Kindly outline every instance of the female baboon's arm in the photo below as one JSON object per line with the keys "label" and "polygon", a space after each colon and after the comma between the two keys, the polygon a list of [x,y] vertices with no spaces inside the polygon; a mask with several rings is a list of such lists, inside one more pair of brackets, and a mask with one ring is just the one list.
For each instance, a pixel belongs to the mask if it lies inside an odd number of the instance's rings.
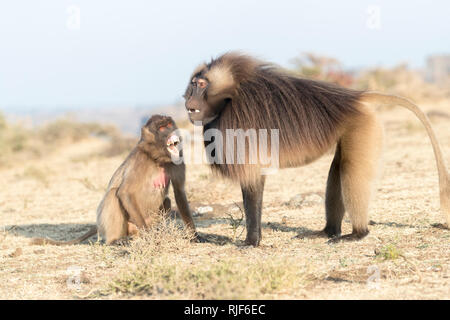
{"label": "female baboon's arm", "polygon": [[187,199],[185,191],[185,178],[184,167],[183,170],[176,170],[172,173],[171,177],[174,193],[176,203],[180,214],[186,226],[190,229],[195,233],[195,227],[192,216]]}

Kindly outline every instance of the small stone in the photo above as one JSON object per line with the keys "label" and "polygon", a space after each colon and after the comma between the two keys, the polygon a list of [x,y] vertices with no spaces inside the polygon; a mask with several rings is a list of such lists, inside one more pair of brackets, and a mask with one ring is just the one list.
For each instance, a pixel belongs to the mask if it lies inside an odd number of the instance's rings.
{"label": "small stone", "polygon": [[285,204],[290,207],[296,208],[300,208],[302,205],[304,200],[301,194],[298,194],[293,197],[287,202]]}
{"label": "small stone", "polygon": [[316,194],[311,194],[307,196],[306,196],[303,202],[304,205],[316,205],[321,204],[324,202],[322,197],[320,195]]}
{"label": "small stone", "polygon": [[212,212],[213,212],[213,208],[209,206],[201,206],[203,207],[198,207],[196,210],[197,213],[201,215],[205,213]]}
{"label": "small stone", "polygon": [[16,250],[12,253],[9,255],[9,257],[14,258],[19,256],[22,255],[23,251],[22,248],[18,247],[20,248],[16,248]]}

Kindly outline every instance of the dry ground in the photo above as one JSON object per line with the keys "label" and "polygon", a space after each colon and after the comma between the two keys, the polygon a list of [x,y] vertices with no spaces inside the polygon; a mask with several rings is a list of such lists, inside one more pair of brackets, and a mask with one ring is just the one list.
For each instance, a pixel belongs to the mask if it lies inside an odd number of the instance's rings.
{"label": "dry ground", "polygon": [[[406,111],[396,108],[380,112],[385,125],[385,139],[384,166],[370,214],[371,223],[369,236],[360,242],[327,244],[326,239],[314,237],[313,232],[324,227],[323,196],[327,173],[332,157],[331,152],[307,167],[283,170],[267,179],[264,201],[262,245],[258,248],[243,247],[242,241],[245,236],[239,205],[241,201],[239,187],[229,182],[212,178],[207,167],[200,165],[189,165],[187,175],[187,192],[193,207],[211,205],[215,211],[195,217],[199,232],[210,242],[191,244],[171,222],[124,247],[108,247],[94,241],[66,247],[28,245],[30,237],[43,236],[59,239],[70,239],[86,231],[95,221],[95,210],[110,177],[125,155],[108,158],[99,155],[98,151],[105,147],[105,141],[91,139],[69,146],[40,160],[20,163],[0,171],[2,185],[0,195],[0,299],[147,298],[187,298],[352,299],[450,299],[450,231],[432,225],[445,222],[439,210],[436,167],[428,139],[419,122]],[[450,102],[422,106],[434,114],[432,120],[448,164],[450,160],[450,120],[436,110],[450,115]],[[351,227],[347,218],[343,225],[344,233],[350,232]]]}

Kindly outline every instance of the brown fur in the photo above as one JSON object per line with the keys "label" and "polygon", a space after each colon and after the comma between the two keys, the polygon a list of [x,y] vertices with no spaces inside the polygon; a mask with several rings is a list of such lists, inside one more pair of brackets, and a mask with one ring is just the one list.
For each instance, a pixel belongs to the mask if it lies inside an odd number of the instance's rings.
{"label": "brown fur", "polygon": [[[324,231],[330,236],[340,235],[340,227],[344,211],[348,212],[353,225],[353,233],[358,238],[367,234],[368,214],[369,201],[381,151],[382,131],[374,111],[364,104],[370,100],[401,105],[411,110],[422,120],[431,138],[437,161],[441,185],[441,206],[449,222],[450,202],[449,180],[436,139],[427,119],[416,106],[407,103],[405,99],[343,88],[332,84],[299,78],[275,66],[238,53],[228,53],[195,70],[185,94],[187,108],[192,122],[201,121],[205,131],[212,128],[219,129],[225,137],[226,129],[279,129],[280,167],[294,167],[304,165],[318,158],[338,142],[338,147],[330,172],[327,188],[327,225]],[[260,210],[264,185],[264,178],[260,176],[260,164],[221,164],[213,163],[212,168],[223,175],[241,183],[247,220],[247,242],[256,246],[261,239],[260,230]],[[209,84],[203,90],[196,85],[197,79],[204,79]],[[215,143],[207,141],[206,146]],[[224,149],[228,148],[224,140]]]}
{"label": "brown fur", "polygon": [[[97,210],[97,225],[84,235],[72,241],[57,241],[39,238],[31,240],[33,244],[41,244],[46,243],[60,245],[79,243],[93,235],[98,231],[107,244],[111,244],[126,237],[137,233],[139,229],[147,228],[153,224],[159,214],[170,211],[170,201],[167,196],[170,181],[172,183],[176,201],[180,214],[187,227],[195,234],[195,228],[184,189],[185,177],[185,164],[175,165],[172,161],[170,155],[166,149],[167,138],[177,129],[171,117],[157,116],[152,117],[142,129],[141,139],[126,159],[116,171],[110,181],[106,193]],[[154,188],[152,183],[160,174],[163,169],[171,180],[162,188]],[[166,128],[163,133],[158,131],[159,127],[167,125],[169,123],[173,124],[172,129]]]}

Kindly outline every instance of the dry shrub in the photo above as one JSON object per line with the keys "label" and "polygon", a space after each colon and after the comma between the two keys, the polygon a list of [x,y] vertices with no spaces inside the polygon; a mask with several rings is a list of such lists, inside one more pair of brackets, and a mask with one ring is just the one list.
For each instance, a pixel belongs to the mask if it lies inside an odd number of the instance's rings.
{"label": "dry shrub", "polygon": [[201,264],[185,264],[161,258],[153,258],[145,264],[138,265],[132,269],[128,269],[108,284],[108,288],[104,293],[111,294],[149,296],[156,298],[211,299],[249,299],[266,298],[278,293],[287,289],[293,290],[304,285],[308,277],[295,262],[270,258],[256,258],[249,261],[230,257],[222,260]]}
{"label": "dry shrub", "polygon": [[366,70],[359,75],[355,83],[355,87],[359,89],[372,90],[391,93],[410,98],[416,101],[429,100],[438,100],[450,97],[450,90],[445,90],[433,84],[426,82],[421,74],[408,68],[407,64],[402,64],[391,68],[377,68]]}
{"label": "dry shrub", "polygon": [[117,133],[117,129],[112,126],[107,126],[96,123],[84,123],[78,122],[68,119],[58,119],[58,120],[51,122],[39,129],[37,131],[38,138],[45,143],[57,143],[76,142],[94,136],[110,136]]}
{"label": "dry shrub", "polygon": [[351,74],[343,69],[341,63],[337,59],[308,52],[306,53],[302,53],[300,56],[293,59],[291,61],[294,66],[294,72],[305,78],[316,80],[332,82],[342,86],[351,86],[354,80]]}
{"label": "dry shrub", "polygon": [[48,175],[51,173],[47,170],[40,169],[34,166],[28,166],[23,172],[21,176],[21,178],[23,178],[32,179],[42,183],[43,185],[47,187],[49,183],[48,179]]}
{"label": "dry shrub", "polygon": [[450,98],[450,87],[448,82],[439,84],[425,82],[424,75],[417,71],[412,70],[405,64],[400,64],[391,68],[379,67],[371,68],[356,72],[350,72],[345,70],[340,62],[336,58],[310,53],[304,53],[291,60],[294,66],[293,71],[303,77],[311,79],[332,82],[347,87],[352,87],[356,89],[380,91],[407,97],[416,101],[426,100],[435,101]]}
{"label": "dry shrub", "polygon": [[129,137],[124,136],[118,133],[109,136],[109,143],[108,147],[103,150],[99,155],[106,157],[112,157],[124,154],[130,152],[135,146],[138,140],[137,138]]}
{"label": "dry shrub", "polygon": [[26,149],[27,143],[30,137],[30,131],[26,129],[19,125],[15,125],[7,123],[3,115],[0,112],[0,165],[5,164],[10,157],[15,154],[22,152]]}
{"label": "dry shrub", "polygon": [[[294,290],[304,285],[308,278],[305,267],[300,265],[298,261],[294,260],[288,262],[283,258],[275,258],[270,256],[246,258],[229,256],[218,259],[199,258],[191,249],[197,245],[191,243],[192,236],[175,221],[162,218],[160,223],[130,242],[129,247],[125,247],[126,255],[121,254],[125,260],[121,260],[115,267],[119,269],[116,276],[105,284],[103,289],[98,291],[93,295],[102,296],[106,295],[123,296],[145,296],[155,298],[217,299],[233,299],[269,297],[284,291],[288,288]],[[208,245],[198,244],[206,247],[205,250],[211,250]]]}
{"label": "dry shrub", "polygon": [[402,255],[401,251],[393,244],[388,244],[376,250],[375,251],[376,257],[380,259],[387,260],[394,260],[398,258]]}
{"label": "dry shrub", "polygon": [[70,120],[71,119],[60,119],[46,125],[38,131],[40,140],[44,142],[58,145],[64,143],[75,143],[90,137],[100,137],[108,140],[109,144],[105,149],[99,152],[99,156],[112,157],[128,153],[137,144],[137,138],[125,136],[114,126],[110,125],[103,125],[96,123],[82,123]]}
{"label": "dry shrub", "polygon": [[131,242],[128,250],[132,259],[137,259],[137,262],[146,261],[146,260],[159,254],[175,253],[190,248],[192,238],[193,240],[193,235],[176,220],[170,218],[163,215],[161,215],[156,223],[149,228],[148,230],[140,232],[139,236],[134,239]]}
{"label": "dry shrub", "polygon": [[59,119],[34,129],[27,128],[20,124],[12,124],[7,122],[0,112],[0,165],[8,165],[18,161],[27,160],[40,157],[56,150],[62,146],[68,144],[76,143],[92,137],[97,137],[109,140],[109,146],[104,150],[98,153],[103,156],[114,156],[122,154],[131,150],[136,143],[137,139],[125,137],[121,134],[117,128],[111,125],[103,125],[96,123],[83,123],[71,120],[70,118]]}

